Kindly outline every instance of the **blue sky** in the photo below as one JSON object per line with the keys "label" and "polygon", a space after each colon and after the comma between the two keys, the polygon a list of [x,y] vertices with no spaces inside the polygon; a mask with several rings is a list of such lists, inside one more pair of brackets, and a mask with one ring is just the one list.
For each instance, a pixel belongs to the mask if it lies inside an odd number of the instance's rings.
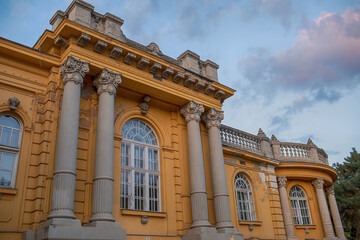
{"label": "blue sky", "polygon": [[[280,141],[289,141],[306,143],[309,136],[316,145],[323,148],[329,155],[330,164],[343,161],[353,147],[360,148],[360,0],[308,0],[298,1],[276,0],[196,0],[171,1],[167,0],[87,0],[95,7],[95,11],[103,14],[109,12],[124,19],[123,32],[128,38],[146,45],[155,41],[163,53],[175,58],[188,49],[200,55],[202,60],[210,59],[220,65],[219,74],[220,82],[237,90],[234,96],[225,101],[223,109],[225,113],[224,124],[255,134],[260,126],[270,138],[273,133]],[[57,10],[65,10],[71,1],[29,0],[0,0],[0,36],[28,46],[33,46],[45,29],[50,29],[49,20]]]}

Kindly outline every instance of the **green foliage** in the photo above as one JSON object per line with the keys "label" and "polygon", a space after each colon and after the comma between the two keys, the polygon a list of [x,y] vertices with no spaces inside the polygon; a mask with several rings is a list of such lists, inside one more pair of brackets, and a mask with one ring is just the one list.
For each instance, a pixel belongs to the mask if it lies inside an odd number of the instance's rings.
{"label": "green foliage", "polygon": [[354,240],[360,239],[360,155],[354,147],[351,152],[349,157],[344,158],[345,161],[342,163],[336,163],[332,165],[338,172],[338,180],[334,183],[335,194],[338,206],[344,229],[347,239]]}

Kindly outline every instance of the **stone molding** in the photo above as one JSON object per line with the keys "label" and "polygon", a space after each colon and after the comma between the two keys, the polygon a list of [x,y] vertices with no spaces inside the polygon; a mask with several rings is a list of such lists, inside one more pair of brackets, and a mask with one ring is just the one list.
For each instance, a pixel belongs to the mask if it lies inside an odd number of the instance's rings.
{"label": "stone molding", "polygon": [[122,82],[121,77],[122,75],[119,73],[115,73],[105,68],[103,68],[101,72],[97,77],[94,82],[94,86],[97,88],[97,92],[99,95],[103,92],[109,92],[110,95],[116,95],[116,89],[121,83]]}
{"label": "stone molding", "polygon": [[206,124],[207,128],[215,127],[219,128],[222,120],[224,119],[224,115],[223,111],[217,110],[214,108],[210,108],[210,109],[204,112],[204,114],[202,114],[201,118]]}
{"label": "stone molding", "polygon": [[85,62],[75,58],[71,56],[68,56],[65,62],[60,65],[60,74],[63,78],[63,80],[64,86],[67,82],[72,81],[76,84],[82,84],[84,76],[89,72],[89,62]]}
{"label": "stone molding", "polygon": [[281,176],[277,178],[278,182],[278,188],[282,188],[282,187],[286,188],[287,178],[285,176]]}
{"label": "stone molding", "polygon": [[180,113],[184,116],[185,120],[187,123],[193,120],[199,122],[200,120],[201,115],[204,111],[204,107],[203,104],[198,103],[192,100],[191,101],[182,106],[180,110]]}
{"label": "stone molding", "polygon": [[321,178],[317,178],[319,179],[315,179],[312,183],[312,184],[315,188],[316,189],[323,189],[324,180]]}
{"label": "stone molding", "polygon": [[335,195],[334,188],[334,186],[332,185],[326,188],[327,195]]}

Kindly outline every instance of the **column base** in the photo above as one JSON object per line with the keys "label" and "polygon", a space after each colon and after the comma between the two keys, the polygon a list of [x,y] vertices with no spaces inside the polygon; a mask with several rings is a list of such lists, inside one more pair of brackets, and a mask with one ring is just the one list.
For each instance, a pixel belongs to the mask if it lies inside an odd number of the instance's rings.
{"label": "column base", "polygon": [[182,240],[243,240],[243,235],[238,234],[240,233],[218,232],[215,228],[209,227],[201,227],[199,228],[195,228],[188,230],[184,236],[183,235]]}
{"label": "column base", "polygon": [[323,238],[323,240],[340,240],[340,238],[336,237],[326,237],[328,238]]}
{"label": "column base", "polygon": [[58,219],[52,219],[43,223],[40,229],[34,234],[30,234],[28,233],[24,234],[24,240],[126,240],[126,230],[120,228],[120,223],[100,222],[96,222],[92,223],[87,226],[82,227],[80,220]]}

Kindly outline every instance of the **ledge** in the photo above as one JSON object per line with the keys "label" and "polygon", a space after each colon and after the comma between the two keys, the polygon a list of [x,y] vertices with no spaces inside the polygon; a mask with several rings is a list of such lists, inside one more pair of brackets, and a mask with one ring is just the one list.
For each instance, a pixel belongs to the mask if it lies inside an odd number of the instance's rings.
{"label": "ledge", "polygon": [[18,191],[18,189],[14,188],[8,188],[0,187],[0,192],[1,194],[16,195]]}
{"label": "ledge", "polygon": [[237,222],[241,225],[260,225],[258,226],[262,225],[262,221],[239,221]]}
{"label": "ledge", "polygon": [[143,211],[131,210],[125,209],[121,209],[121,214],[124,215],[142,216],[155,217],[161,218],[165,218],[167,214],[166,212],[155,212]]}
{"label": "ledge", "polygon": [[316,225],[295,225],[295,228],[298,229],[306,229],[304,228],[315,229],[316,227]]}

